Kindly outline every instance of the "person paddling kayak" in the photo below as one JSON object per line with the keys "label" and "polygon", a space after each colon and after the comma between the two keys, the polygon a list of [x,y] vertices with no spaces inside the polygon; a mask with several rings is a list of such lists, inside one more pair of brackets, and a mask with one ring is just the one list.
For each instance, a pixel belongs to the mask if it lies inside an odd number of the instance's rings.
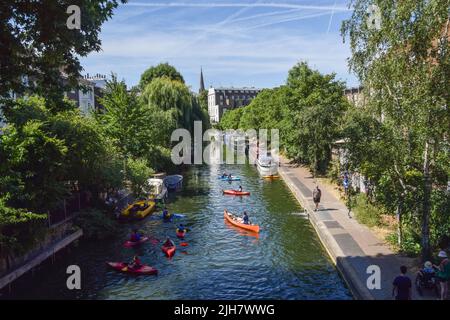
{"label": "person paddling kayak", "polygon": [[175,246],[175,243],[169,238],[171,237],[167,237],[164,243],[163,244],[164,247],[171,247]]}
{"label": "person paddling kayak", "polygon": [[171,218],[171,215],[165,206],[163,212],[162,216],[163,214],[163,219],[167,220]]}
{"label": "person paddling kayak", "polygon": [[128,263],[127,268],[134,270],[138,269],[138,268],[142,267],[142,264],[140,259],[136,254],[133,258],[132,262]]}
{"label": "person paddling kayak", "polygon": [[249,218],[246,212],[247,211],[244,211],[243,216],[243,218],[242,219],[244,224],[249,224]]}
{"label": "person paddling kayak", "polygon": [[243,191],[242,186],[239,186],[238,191],[241,192]]}
{"label": "person paddling kayak", "polygon": [[133,242],[137,242],[141,240],[142,238],[141,233],[140,235],[137,229],[134,229],[130,237],[130,241]]}
{"label": "person paddling kayak", "polygon": [[177,227],[177,232],[183,233],[187,231],[186,227],[182,224],[179,224],[178,229]]}

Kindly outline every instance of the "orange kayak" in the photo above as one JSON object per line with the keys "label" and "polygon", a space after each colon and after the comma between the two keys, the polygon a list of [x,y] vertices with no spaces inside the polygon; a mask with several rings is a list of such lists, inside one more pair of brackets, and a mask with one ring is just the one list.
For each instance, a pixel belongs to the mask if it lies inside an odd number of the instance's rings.
{"label": "orange kayak", "polygon": [[231,213],[227,212],[226,208],[224,211],[224,217],[228,222],[237,227],[250,231],[257,233],[259,233],[259,227],[258,225],[250,224],[245,224],[237,221],[232,218],[233,216]]}
{"label": "orange kayak", "polygon": [[246,195],[250,195],[250,192],[247,192],[235,190],[223,190],[223,192],[224,194],[240,196]]}

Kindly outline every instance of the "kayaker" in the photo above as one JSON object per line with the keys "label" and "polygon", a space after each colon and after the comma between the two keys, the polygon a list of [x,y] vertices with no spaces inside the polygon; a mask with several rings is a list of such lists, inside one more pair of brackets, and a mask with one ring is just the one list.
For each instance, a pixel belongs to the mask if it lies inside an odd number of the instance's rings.
{"label": "kayaker", "polygon": [[170,216],[169,212],[166,207],[164,207],[163,214],[163,219],[169,219],[171,218],[171,214]]}
{"label": "kayaker", "polygon": [[141,261],[137,255],[136,254],[133,258],[132,262],[128,264],[128,268],[133,269],[137,269],[141,267],[142,265]]}
{"label": "kayaker", "polygon": [[137,229],[134,229],[133,232],[130,237],[130,241],[133,242],[137,242],[141,240],[142,236],[139,234]]}
{"label": "kayaker", "polygon": [[231,180],[232,180],[232,176],[231,172],[228,176],[228,179]]}
{"label": "kayaker", "polygon": [[222,178],[224,178],[228,177],[228,175],[225,171],[222,175]]}
{"label": "kayaker", "polygon": [[247,211],[244,211],[243,216],[243,223],[245,224],[249,224],[249,218],[246,212]]}
{"label": "kayaker", "polygon": [[242,186],[239,186],[238,191],[241,192],[242,192],[243,188],[242,190]]}
{"label": "kayaker", "polygon": [[167,237],[164,243],[163,242],[163,246],[167,247],[171,247],[175,246],[174,242],[169,238],[171,237]]}
{"label": "kayaker", "polygon": [[181,232],[182,233],[186,231],[186,227],[182,224],[180,224],[177,229],[177,232]]}

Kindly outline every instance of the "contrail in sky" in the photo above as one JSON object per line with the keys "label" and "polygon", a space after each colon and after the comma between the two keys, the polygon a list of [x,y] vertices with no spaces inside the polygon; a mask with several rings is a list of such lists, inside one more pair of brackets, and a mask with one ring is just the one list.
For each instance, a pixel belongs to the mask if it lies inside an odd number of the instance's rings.
{"label": "contrail in sky", "polygon": [[256,7],[277,8],[300,9],[320,10],[333,11],[348,11],[352,10],[346,7],[330,6],[304,5],[289,3],[211,3],[196,3],[184,2],[152,3],[130,2],[125,5],[130,6],[135,6],[158,7],[200,7],[207,8],[230,7]]}

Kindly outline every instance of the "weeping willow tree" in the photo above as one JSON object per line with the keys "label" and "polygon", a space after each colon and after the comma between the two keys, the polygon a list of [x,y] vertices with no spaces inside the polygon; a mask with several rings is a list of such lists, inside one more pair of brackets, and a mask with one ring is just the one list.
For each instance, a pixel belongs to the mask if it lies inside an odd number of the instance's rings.
{"label": "weeping willow tree", "polygon": [[395,1],[373,0],[355,0],[350,3],[354,10],[352,16],[342,24],[343,39],[349,39],[352,55],[349,61],[350,68],[359,78],[365,89],[367,103],[363,112],[369,113],[381,123],[383,134],[376,136],[379,154],[384,154],[383,160],[376,164],[382,167],[385,178],[393,181],[397,188],[396,197],[400,209],[405,199],[413,197],[416,201],[415,208],[410,208],[410,213],[417,212],[420,218],[421,254],[423,259],[429,259],[431,250],[430,239],[430,219],[432,207],[432,194],[434,190],[445,188],[449,173],[449,123],[450,65],[448,45],[450,32],[449,0],[413,0]]}

